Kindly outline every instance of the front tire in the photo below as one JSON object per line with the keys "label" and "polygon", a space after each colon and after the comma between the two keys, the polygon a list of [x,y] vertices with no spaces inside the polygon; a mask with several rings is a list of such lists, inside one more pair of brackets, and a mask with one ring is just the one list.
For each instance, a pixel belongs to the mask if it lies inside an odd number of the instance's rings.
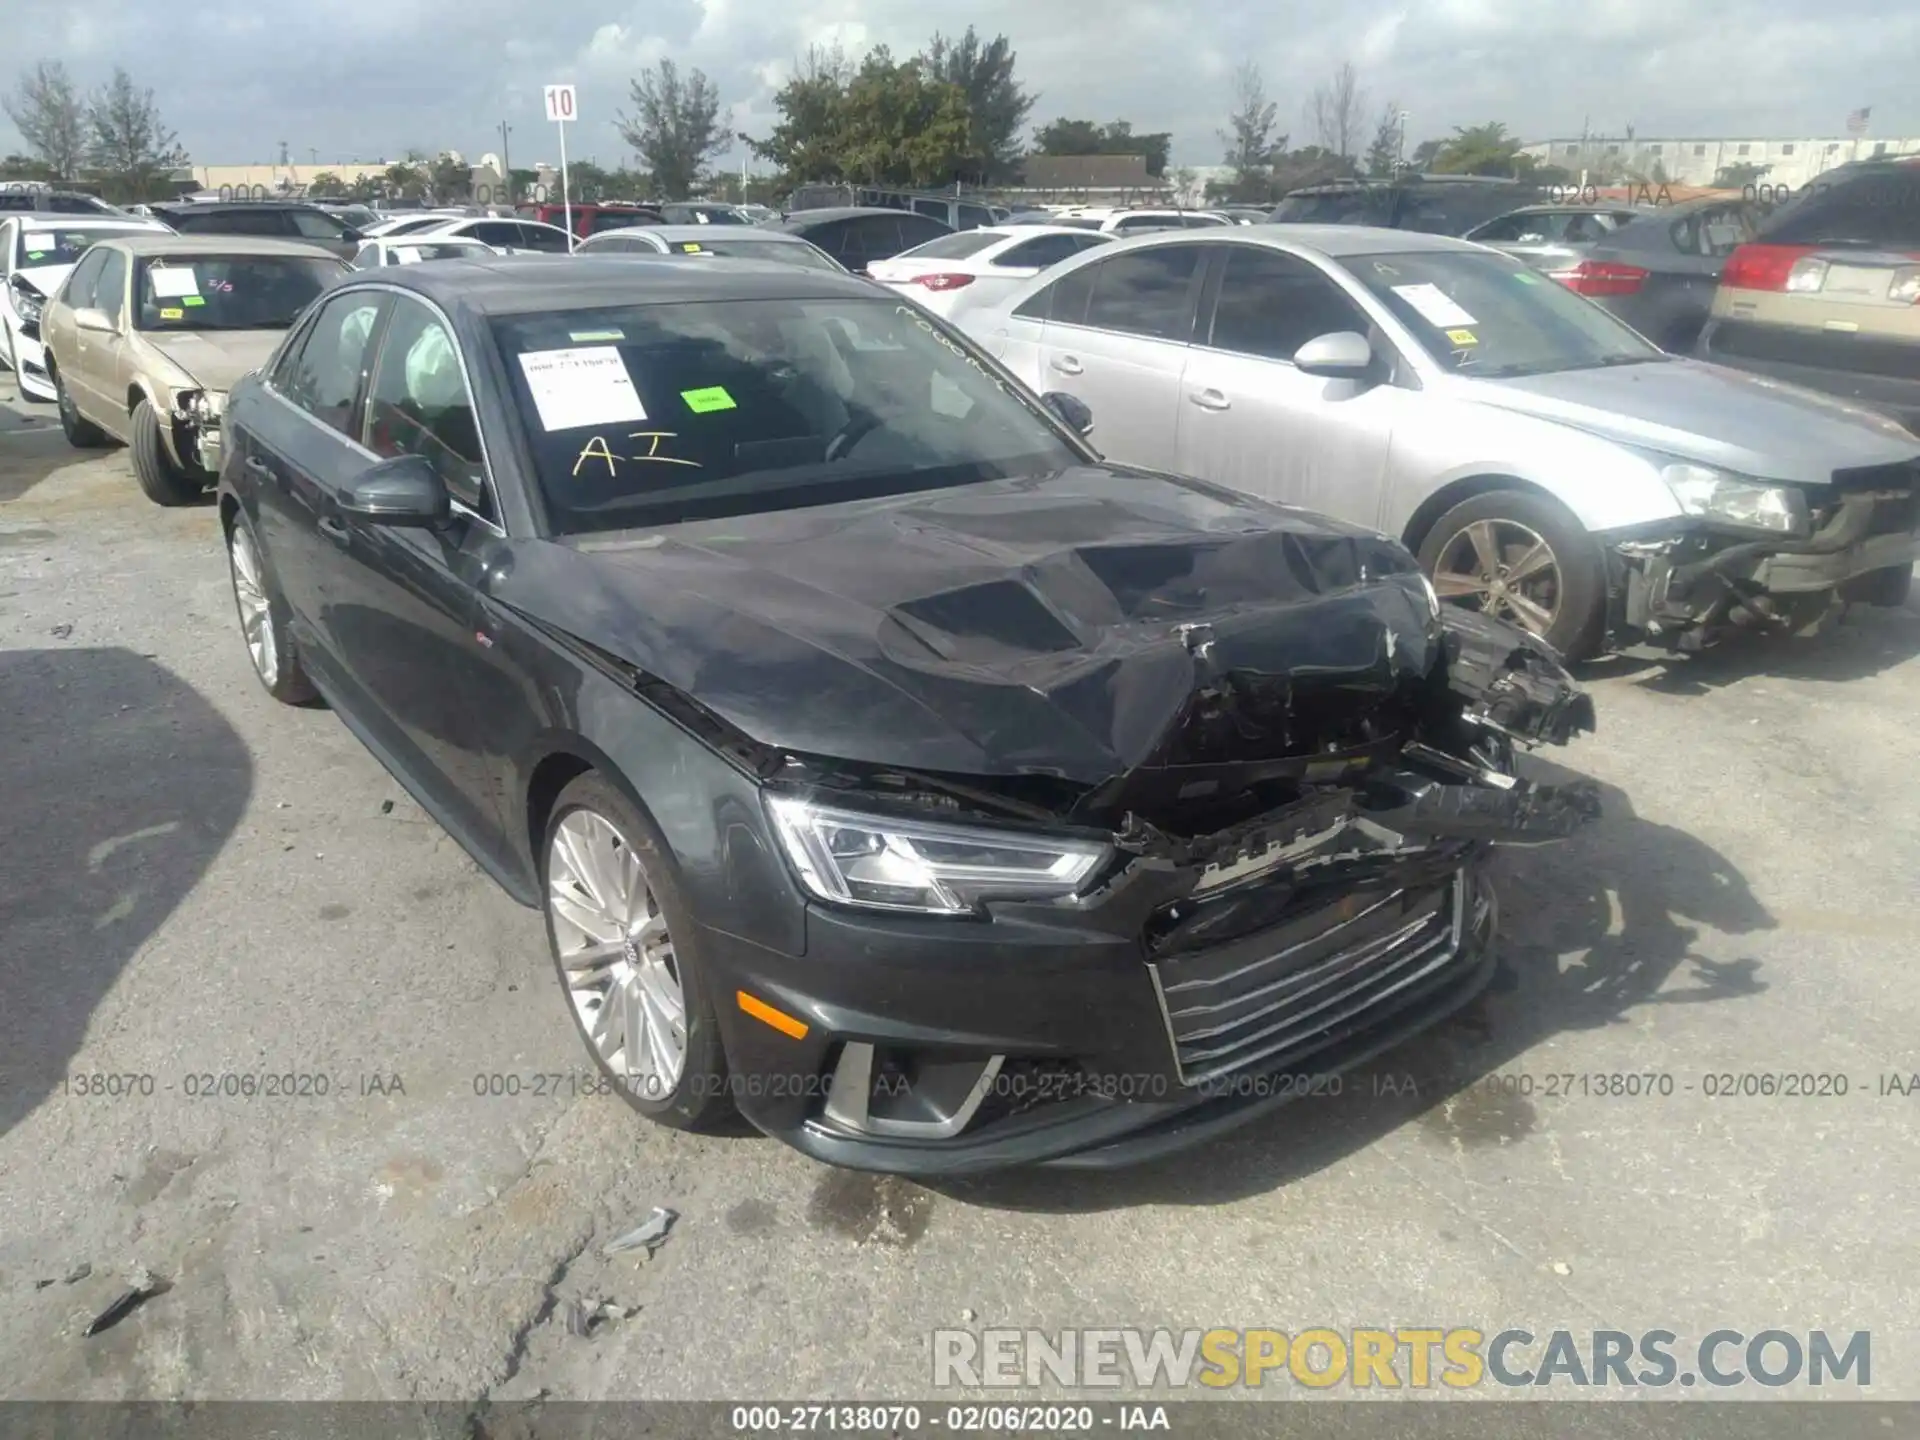
{"label": "front tire", "polygon": [[235,513],[227,534],[230,573],[241,629],[255,674],[271,697],[287,705],[304,705],[313,701],[317,694],[301,665],[290,631],[288,605],[278,594],[266,570],[250,524],[243,513]]}
{"label": "front tire", "polygon": [[724,1051],[707,987],[695,928],[661,837],[653,825],[623,793],[599,774],[586,773],[569,784],[557,799],[547,824],[542,853],[543,902],[551,953],[571,1012],[596,1066],[631,1107],[657,1123],[684,1130],[706,1129],[731,1114]]}
{"label": "front tire", "polygon": [[205,498],[209,483],[202,477],[183,468],[167,453],[161,433],[159,418],[150,401],[143,398],[136,406],[131,416],[133,468],[142,491],[156,504],[172,507],[196,504]]}
{"label": "front tire", "polygon": [[80,415],[64,383],[64,378],[58,369],[49,365],[56,394],[56,403],[63,433],[71,446],[78,449],[96,449],[104,447],[108,442],[108,437],[100,428]]}
{"label": "front tire", "polygon": [[1442,514],[1421,544],[1418,558],[1443,601],[1460,604],[1515,624],[1545,640],[1569,660],[1585,659],[1597,652],[1603,640],[1606,590],[1601,550],[1590,533],[1558,502],[1533,492],[1503,488],[1474,496]]}

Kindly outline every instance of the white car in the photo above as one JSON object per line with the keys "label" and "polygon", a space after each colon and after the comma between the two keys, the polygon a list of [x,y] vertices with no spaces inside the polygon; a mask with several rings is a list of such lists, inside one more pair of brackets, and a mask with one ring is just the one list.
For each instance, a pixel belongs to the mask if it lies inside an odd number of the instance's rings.
{"label": "white car", "polygon": [[173,233],[170,227],[158,221],[126,215],[31,213],[8,214],[0,224],[0,361],[13,371],[23,398],[52,402],[56,392],[45,367],[40,328],[43,307],[57,292],[85,249],[97,240],[120,236]]}
{"label": "white car", "polygon": [[1228,226],[1235,223],[1219,212],[1162,208],[1076,207],[1067,208],[1054,215],[1050,223],[1059,226],[1095,231],[1117,236],[1128,236],[1154,231]]}
{"label": "white car", "polygon": [[536,221],[514,218],[479,216],[475,217],[450,217],[444,223],[408,232],[411,239],[471,238],[504,253],[571,253],[568,232],[560,227]]}
{"label": "white car", "polygon": [[908,296],[924,307],[946,317],[973,306],[996,303],[1047,268],[1093,247],[1109,243],[1113,236],[1076,227],[1030,225],[1007,228],[986,227],[942,235],[885,260],[870,263],[868,276]]}
{"label": "white car", "polygon": [[451,221],[465,217],[465,211],[427,211],[407,212],[382,218],[362,228],[361,232],[364,238],[391,238],[441,226]]}
{"label": "white car", "polygon": [[577,243],[575,254],[602,255],[612,253],[755,259],[841,274],[848,273],[836,259],[802,237],[755,226],[709,225],[705,224],[637,226],[601,231]]}
{"label": "white car", "polygon": [[415,235],[397,237],[381,237],[362,242],[351,263],[356,270],[453,258],[475,258],[479,256],[504,253],[497,248],[468,237],[422,237]]}

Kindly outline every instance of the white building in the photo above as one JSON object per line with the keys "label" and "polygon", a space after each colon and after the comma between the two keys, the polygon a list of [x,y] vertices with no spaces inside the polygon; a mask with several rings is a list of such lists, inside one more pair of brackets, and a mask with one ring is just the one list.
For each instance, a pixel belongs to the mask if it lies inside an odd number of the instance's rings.
{"label": "white building", "polygon": [[1633,137],[1590,136],[1551,139],[1522,147],[1536,162],[1569,171],[1578,181],[1584,172],[1594,175],[1654,178],[1656,164],[1668,184],[1709,186],[1725,168],[1746,164],[1767,167],[1757,183],[1798,188],[1832,167],[1858,159],[1920,154],[1920,138],[1892,139],[1815,137],[1798,139]]}

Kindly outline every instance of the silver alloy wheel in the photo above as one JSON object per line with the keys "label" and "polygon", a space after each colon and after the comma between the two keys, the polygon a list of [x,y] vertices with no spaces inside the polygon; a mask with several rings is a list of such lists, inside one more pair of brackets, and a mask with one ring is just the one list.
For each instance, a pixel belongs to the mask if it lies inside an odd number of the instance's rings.
{"label": "silver alloy wheel", "polygon": [[235,520],[229,539],[229,552],[233,586],[244,635],[253,664],[261,680],[271,688],[278,677],[278,659],[269,601],[259,559],[250,534],[243,521]]}
{"label": "silver alloy wheel", "polygon": [[548,855],[547,902],[560,963],[580,1023],[602,1061],[641,1100],[663,1100],[676,1089],[685,1065],[687,1048],[685,995],[671,934],[637,851],[606,818],[582,808],[566,815],[555,829]]}
{"label": "silver alloy wheel", "polygon": [[1544,639],[1559,614],[1563,582],[1555,553],[1544,538],[1528,526],[1509,519],[1481,519],[1468,524],[1445,544],[1436,560],[1432,580],[1441,600],[1474,601],[1480,612],[1508,620]]}

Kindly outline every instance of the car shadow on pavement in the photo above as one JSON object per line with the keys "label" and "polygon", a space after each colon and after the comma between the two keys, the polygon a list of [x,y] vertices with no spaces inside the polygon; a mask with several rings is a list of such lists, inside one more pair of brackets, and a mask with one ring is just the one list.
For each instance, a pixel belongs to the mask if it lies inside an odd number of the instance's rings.
{"label": "car shadow on pavement", "polygon": [[1765,678],[1842,683],[1868,678],[1920,656],[1920,615],[1913,603],[1897,608],[1855,606],[1828,633],[1804,639],[1743,634],[1692,657],[1635,651],[1582,666],[1581,680],[1589,683],[1602,678],[1629,678],[1647,689],[1674,695],[1701,694],[1740,681]]}
{"label": "car shadow on pavement", "polygon": [[206,699],[155,661],[122,647],[0,651],[0,693],[9,699],[0,733],[0,792],[8,799],[0,840],[0,1120],[0,1136],[66,1087],[94,1083],[81,1077],[120,1071],[110,1041],[99,1040],[82,1055],[94,1011],[144,944],[192,891],[240,822],[253,787],[253,766],[244,741]]}
{"label": "car shadow on pavement", "polygon": [[67,442],[50,408],[45,416],[30,415],[22,419],[18,414],[0,410],[0,504],[18,500],[61,469],[105,452],[77,450]]}
{"label": "car shadow on pavement", "polygon": [[[1337,1095],[1303,1097],[1219,1140],[1163,1161],[1115,1172],[1023,1170],[931,1185],[957,1202],[995,1208],[1066,1212],[1095,1211],[1149,1204],[1210,1206],[1270,1191],[1338,1162],[1408,1123],[1420,1123],[1437,1139],[1470,1147],[1520,1142],[1535,1127],[1533,1102],[1476,1081],[1521,1069],[1512,1062],[1558,1033],[1616,1027],[1621,1031],[1616,1070],[1640,1071],[1630,1027],[1633,1017],[1655,1007],[1740,1001],[1765,990],[1756,959],[1715,962],[1693,951],[1702,926],[1732,937],[1772,929],[1776,923],[1726,857],[1686,832],[1637,817],[1625,792],[1602,785],[1603,820],[1562,844],[1502,851],[1494,870],[1501,909],[1499,970],[1486,992],[1434,1028],[1345,1075]],[[1527,776],[1552,785],[1580,778],[1560,766],[1530,758],[1522,763]]]}

